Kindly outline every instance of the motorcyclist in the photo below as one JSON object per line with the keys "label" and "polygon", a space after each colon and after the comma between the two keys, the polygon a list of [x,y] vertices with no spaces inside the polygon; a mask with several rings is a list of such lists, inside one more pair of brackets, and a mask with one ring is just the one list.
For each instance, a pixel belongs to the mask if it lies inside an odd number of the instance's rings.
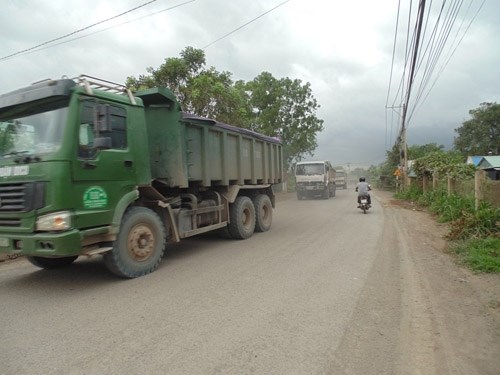
{"label": "motorcyclist", "polygon": [[366,182],[365,177],[360,177],[356,187],[356,192],[358,192],[358,196],[357,200],[358,204],[358,208],[360,207],[361,199],[361,197],[366,196],[368,201],[368,204],[371,205],[371,197],[369,193],[371,189],[371,185],[370,185]]}

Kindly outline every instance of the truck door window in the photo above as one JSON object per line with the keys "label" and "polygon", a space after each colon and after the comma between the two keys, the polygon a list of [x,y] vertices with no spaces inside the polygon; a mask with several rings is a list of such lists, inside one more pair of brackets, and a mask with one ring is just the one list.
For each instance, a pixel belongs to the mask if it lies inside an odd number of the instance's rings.
{"label": "truck door window", "polygon": [[100,132],[97,136],[95,123],[97,104],[89,101],[83,103],[79,131],[78,154],[79,158],[91,158],[95,157],[97,150],[94,148],[93,141],[96,136],[103,137],[111,137],[111,149],[127,149],[126,121],[126,113],[125,109],[118,107],[110,106],[110,111],[109,119],[111,127],[111,132]]}
{"label": "truck door window", "polygon": [[121,111],[112,111],[110,115],[110,119],[112,131],[111,133],[112,143],[112,148],[119,149],[127,149],[126,123],[125,110]]}

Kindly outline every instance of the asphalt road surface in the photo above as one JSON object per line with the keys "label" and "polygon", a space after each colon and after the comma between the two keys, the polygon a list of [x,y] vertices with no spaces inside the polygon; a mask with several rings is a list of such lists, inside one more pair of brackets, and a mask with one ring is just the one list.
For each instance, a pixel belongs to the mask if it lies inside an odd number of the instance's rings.
{"label": "asphalt road surface", "polygon": [[[443,273],[437,266],[449,267],[446,254],[433,255],[443,243],[439,234],[434,234],[425,217],[416,222],[408,218],[412,211],[389,207],[381,198],[373,199],[373,207],[365,216],[356,206],[353,190],[339,190],[335,198],[298,201],[293,194],[284,194],[279,198],[271,230],[240,241],[207,236],[190,239],[168,247],[167,254],[158,270],[147,276],[130,280],[119,279],[108,273],[99,256],[79,259],[68,268],[52,271],[39,270],[22,258],[0,264],[0,373],[5,374],[419,374],[493,374],[500,368],[497,321],[480,306],[463,318],[471,321],[473,331],[454,328],[454,321],[449,319],[438,295],[445,282],[436,290],[425,272]],[[451,300],[451,318],[461,319]],[[460,275],[451,274],[450,293]],[[415,246],[425,246],[425,251],[412,256]],[[411,233],[426,234],[412,238]]]}

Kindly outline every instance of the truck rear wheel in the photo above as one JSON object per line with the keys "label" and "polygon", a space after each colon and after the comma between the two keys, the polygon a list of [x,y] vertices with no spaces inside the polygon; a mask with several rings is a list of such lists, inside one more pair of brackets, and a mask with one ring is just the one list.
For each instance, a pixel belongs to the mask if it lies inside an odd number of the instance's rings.
{"label": "truck rear wheel", "polygon": [[323,191],[322,197],[324,198],[322,199],[329,199],[331,195],[330,189],[328,185],[327,185]]}
{"label": "truck rear wheel", "polygon": [[259,232],[263,232],[267,231],[271,228],[273,211],[272,204],[270,199],[268,195],[264,194],[260,194],[253,198],[253,202],[255,210],[255,215],[256,219],[255,226],[255,231]]}
{"label": "truck rear wheel", "polygon": [[245,196],[240,196],[236,198],[235,202],[230,205],[230,221],[228,225],[228,229],[229,233],[233,239],[246,239],[252,236],[254,232],[256,219],[255,218],[255,208],[250,198]]}
{"label": "truck rear wheel", "polygon": [[64,267],[69,265],[73,263],[79,256],[75,256],[56,258],[48,258],[36,256],[26,256],[27,260],[34,265],[41,268],[48,269],[55,269]]}
{"label": "truck rear wheel", "polygon": [[121,277],[128,278],[133,278],[145,275],[155,270],[159,265],[165,251],[166,239],[165,227],[157,214],[151,210],[143,207],[133,207],[128,209],[123,217],[119,233],[112,250],[104,254],[104,261],[108,269],[113,273]]}
{"label": "truck rear wheel", "polygon": [[331,193],[331,197],[335,197],[336,193],[336,185],[333,185],[332,188]]}

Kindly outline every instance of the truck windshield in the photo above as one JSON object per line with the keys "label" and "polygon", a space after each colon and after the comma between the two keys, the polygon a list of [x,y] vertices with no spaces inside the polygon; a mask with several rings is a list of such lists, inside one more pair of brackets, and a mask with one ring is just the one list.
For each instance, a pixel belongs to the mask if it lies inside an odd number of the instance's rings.
{"label": "truck windshield", "polygon": [[21,154],[33,154],[37,155],[51,153],[55,152],[60,148],[68,110],[67,107],[63,107],[33,114],[27,116],[4,119],[0,122],[0,155],[5,158],[15,156]]}
{"label": "truck windshield", "polygon": [[324,174],[324,165],[322,164],[300,164],[302,165],[297,165],[296,171],[296,175],[315,175]]}

